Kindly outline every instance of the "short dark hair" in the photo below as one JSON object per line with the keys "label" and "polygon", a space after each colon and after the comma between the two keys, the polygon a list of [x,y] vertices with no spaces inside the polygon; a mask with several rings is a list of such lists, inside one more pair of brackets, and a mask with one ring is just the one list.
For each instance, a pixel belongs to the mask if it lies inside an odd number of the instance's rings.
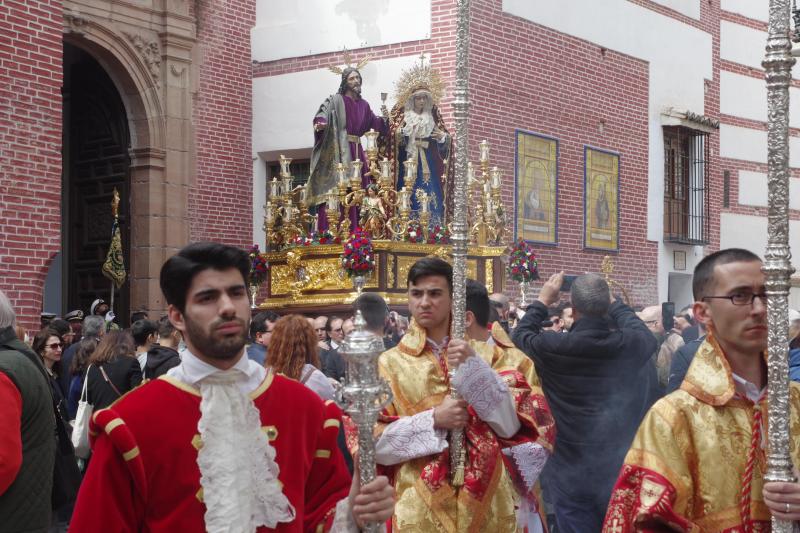
{"label": "short dark hair", "polygon": [[594,274],[585,274],[577,277],[573,283],[571,293],[571,302],[574,309],[582,315],[600,318],[607,314],[610,303],[610,295],[608,283],[600,275]]}
{"label": "short dark hair", "polygon": [[163,315],[158,321],[158,333],[159,337],[168,337],[173,334],[176,329],[172,323],[169,319],[168,315]]}
{"label": "short dark hair", "polygon": [[326,327],[326,332],[329,332],[333,330],[332,325],[333,321],[337,320],[341,320],[341,321],[345,320],[338,316],[333,315],[327,318],[325,329]]}
{"label": "short dark hair", "polygon": [[488,292],[485,286],[477,281],[470,279],[466,279],[466,310],[472,312],[478,325],[482,327],[487,327],[489,319],[491,306]]}
{"label": "short dark hair", "polygon": [[714,281],[714,271],[716,266],[737,262],[751,262],[756,261],[761,262],[761,258],[752,252],[744,249],[736,248],[728,248],[716,252],[709,255],[704,258],[696,265],[692,284],[693,294],[695,301],[700,301],[706,296]]}
{"label": "short dark hair", "polygon": [[158,325],[153,321],[146,319],[142,319],[133,323],[131,327],[131,334],[137,346],[142,346],[146,343],[149,336],[154,335],[158,332]]}
{"label": "short dark hair", "polygon": [[60,338],[61,337],[66,334],[72,332],[69,322],[61,318],[55,318],[48,323],[47,327],[54,330],[58,332]]}
{"label": "short dark hair", "polygon": [[368,329],[373,331],[384,328],[389,311],[388,306],[385,301],[379,294],[366,292],[363,293],[354,301],[353,306],[354,311],[360,311],[366,323]]}
{"label": "short dark hair", "polygon": [[246,251],[232,246],[211,242],[197,242],[189,245],[181,249],[178,253],[167,260],[161,268],[160,277],[160,286],[168,304],[173,305],[182,313],[185,309],[187,293],[195,276],[201,271],[212,269],[220,271],[235,267],[241,274],[244,283],[247,280],[250,268],[250,260]]}
{"label": "short dark hair", "polygon": [[131,314],[130,319],[132,324],[140,320],[147,319],[149,314],[145,311],[136,311],[132,313]]}
{"label": "short dark hair", "polygon": [[453,292],[453,273],[452,266],[445,261],[437,257],[424,257],[415,262],[408,271],[407,281],[407,285],[415,284],[419,278],[429,276],[441,276],[446,278],[451,297]]}
{"label": "short dark hair", "polygon": [[251,339],[255,338],[256,334],[261,333],[265,333],[267,330],[266,322],[276,322],[280,319],[280,315],[273,311],[262,311],[254,316],[251,322],[250,329],[250,335]]}

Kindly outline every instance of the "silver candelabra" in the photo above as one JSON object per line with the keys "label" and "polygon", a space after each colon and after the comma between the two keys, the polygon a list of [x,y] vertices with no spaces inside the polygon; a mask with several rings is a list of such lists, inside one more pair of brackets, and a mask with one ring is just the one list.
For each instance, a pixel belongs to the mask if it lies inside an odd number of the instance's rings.
{"label": "silver candelabra", "polygon": [[[346,376],[341,404],[346,413],[352,418],[358,429],[358,452],[357,459],[361,486],[372,481],[376,475],[374,428],[381,410],[393,399],[389,384],[378,375],[378,358],[384,350],[383,339],[367,330],[365,321],[360,311],[357,310],[354,323],[355,328],[345,339],[339,351],[347,361]],[[375,533],[381,530],[381,524],[372,523],[365,526],[362,530],[369,533]]]}

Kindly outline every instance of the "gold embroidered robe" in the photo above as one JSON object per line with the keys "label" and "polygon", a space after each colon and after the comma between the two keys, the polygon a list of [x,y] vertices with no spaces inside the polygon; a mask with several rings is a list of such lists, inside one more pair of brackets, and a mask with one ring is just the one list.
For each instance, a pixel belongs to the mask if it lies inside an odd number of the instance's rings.
{"label": "gold embroidered robe", "polygon": [[[634,531],[731,532],[744,531],[740,511],[740,500],[748,454],[751,444],[754,413],[760,409],[764,428],[767,420],[767,402],[765,397],[756,405],[735,393],[732,370],[716,342],[710,334],[696,354],[681,388],[658,401],[646,415],[627,455],[612,495],[603,528],[604,533],[625,533]],[[750,523],[753,531],[769,531],[770,512],[764,503],[762,493],[766,463],[764,451],[758,448],[751,484]],[[791,455],[794,465],[800,459],[797,439],[800,435],[800,386],[792,381],[790,388],[790,409]]]}
{"label": "gold embroidered robe", "polygon": [[[450,485],[449,450],[445,449],[442,453],[418,458],[384,469],[395,485],[397,497],[395,514],[392,520],[392,530],[400,532],[518,532],[515,508],[518,497],[500,449],[518,444],[554,438],[553,422],[543,396],[532,392],[524,377],[533,370],[515,354],[501,349],[492,350],[483,343],[485,347],[475,351],[499,373],[509,387],[516,406],[521,428],[511,439],[501,439],[470,409],[470,421],[465,431],[468,457],[465,474],[465,485],[457,491]],[[394,397],[381,419],[376,433],[381,433],[388,423],[400,417],[409,416],[437,407],[449,392],[449,383],[439,360],[426,343],[425,331],[412,320],[410,327],[398,346],[382,354],[378,362],[381,375],[390,383]]]}

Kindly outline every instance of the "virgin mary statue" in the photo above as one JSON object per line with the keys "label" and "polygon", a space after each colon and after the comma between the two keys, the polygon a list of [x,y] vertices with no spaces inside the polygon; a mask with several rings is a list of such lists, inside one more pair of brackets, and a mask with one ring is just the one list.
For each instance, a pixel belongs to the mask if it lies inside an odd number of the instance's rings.
{"label": "virgin mary statue", "polygon": [[[452,163],[450,156],[452,149],[452,138],[444,124],[438,105],[443,93],[443,84],[437,71],[426,65],[423,58],[419,64],[403,72],[396,88],[396,103],[390,115],[389,139],[391,144],[389,152],[393,162],[398,190],[406,184],[412,188],[412,210],[417,213],[421,208],[416,191],[423,190],[430,199],[430,225],[443,225],[447,224],[447,184],[452,182]],[[410,158],[416,161],[416,175],[407,177],[404,162]]]}

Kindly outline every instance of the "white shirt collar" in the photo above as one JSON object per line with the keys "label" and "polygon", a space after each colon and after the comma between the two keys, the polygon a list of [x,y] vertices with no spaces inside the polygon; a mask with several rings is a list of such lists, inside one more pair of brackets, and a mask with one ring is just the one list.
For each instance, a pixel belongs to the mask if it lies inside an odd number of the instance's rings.
{"label": "white shirt collar", "polygon": [[757,385],[739,376],[735,373],[732,374],[736,391],[743,395],[748,399],[754,403],[758,403],[766,391],[767,387],[759,389]]}
{"label": "white shirt collar", "polygon": [[332,338],[330,341],[330,345],[332,349],[338,349],[340,345],[340,344],[335,341]]}
{"label": "white shirt collar", "polygon": [[181,352],[181,364],[169,370],[167,375],[193,387],[197,387],[199,382],[214,373],[236,371],[241,372],[242,378],[237,384],[243,393],[248,394],[257,388],[268,374],[265,368],[247,357],[244,349],[241,353],[237,362],[230,370],[224,371],[201,360],[188,349]]}

